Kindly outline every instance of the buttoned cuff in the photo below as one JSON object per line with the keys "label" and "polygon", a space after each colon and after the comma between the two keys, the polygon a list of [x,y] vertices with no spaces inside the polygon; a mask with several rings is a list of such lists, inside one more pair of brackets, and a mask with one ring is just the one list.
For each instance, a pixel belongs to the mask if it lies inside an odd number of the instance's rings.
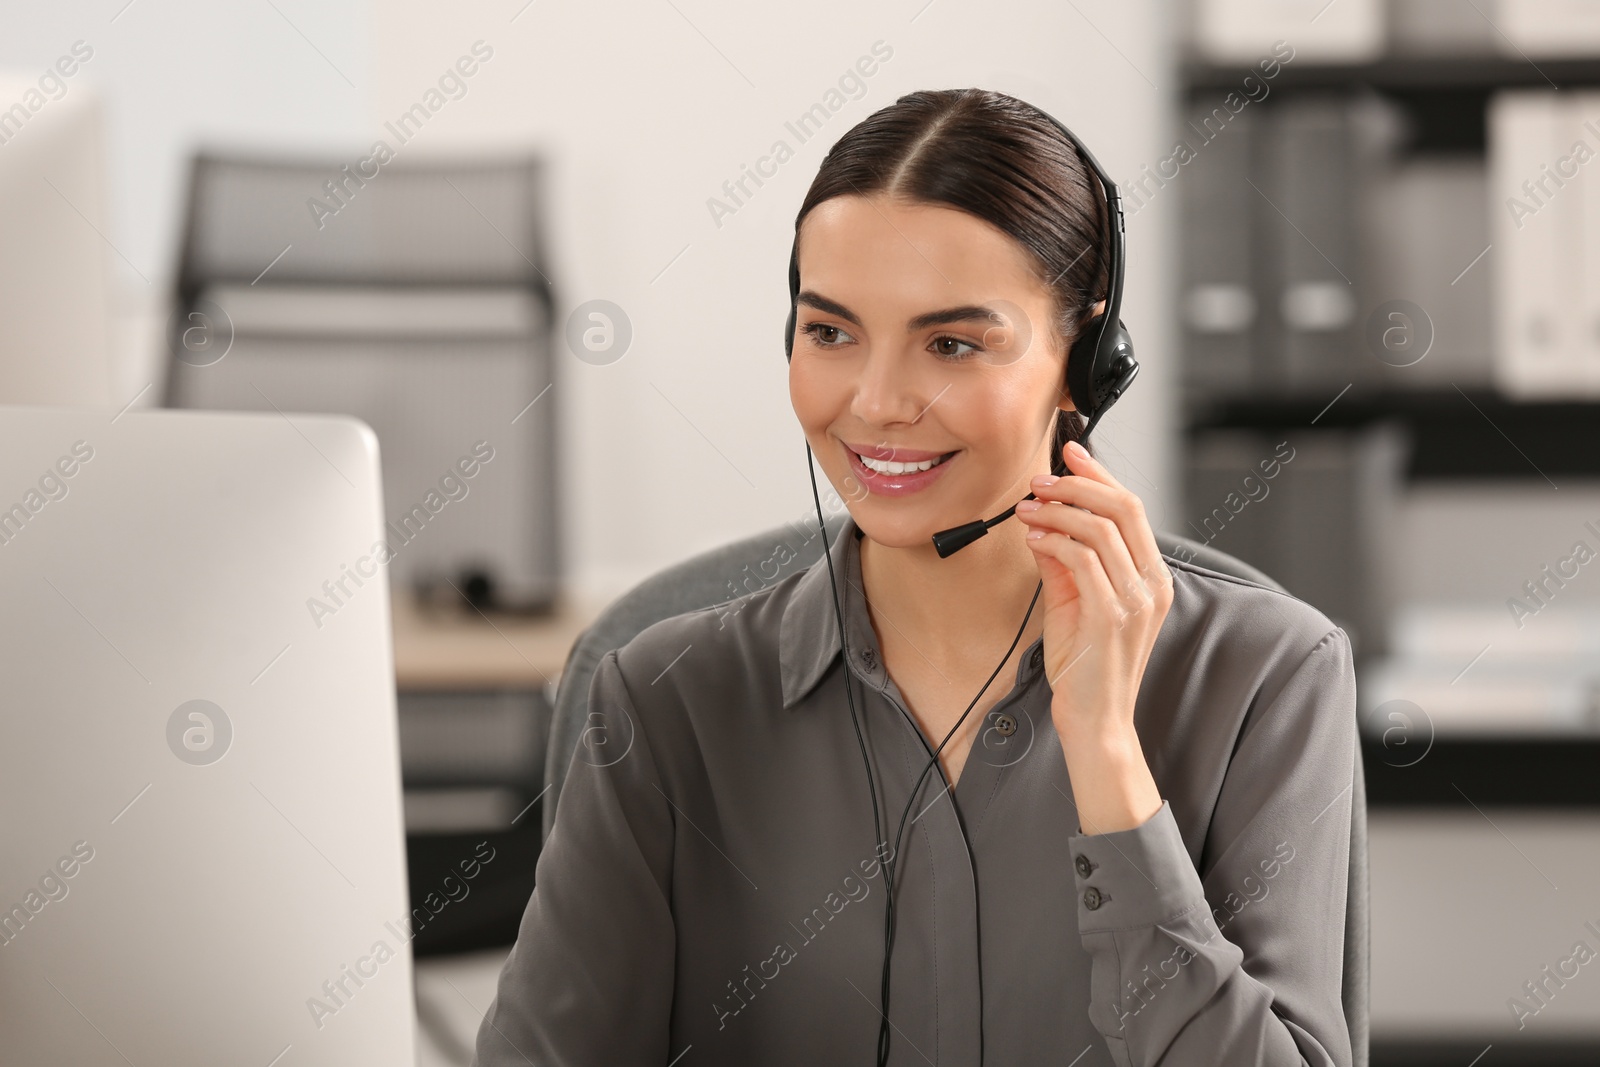
{"label": "buttoned cuff", "polygon": [[1147,927],[1167,921],[1206,902],[1202,882],[1188,854],[1168,802],[1164,799],[1160,809],[1139,827],[1097,835],[1076,835],[1069,838],[1080,933]]}

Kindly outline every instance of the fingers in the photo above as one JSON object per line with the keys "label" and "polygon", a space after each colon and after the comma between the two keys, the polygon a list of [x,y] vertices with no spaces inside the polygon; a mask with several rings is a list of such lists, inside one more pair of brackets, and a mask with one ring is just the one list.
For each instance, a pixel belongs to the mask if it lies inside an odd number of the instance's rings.
{"label": "fingers", "polygon": [[1112,630],[1121,630],[1128,615],[1113,587],[1098,553],[1093,547],[1066,534],[1045,528],[1030,531],[1030,538],[1027,543],[1037,556],[1052,560],[1066,570],[1076,588],[1079,600],[1088,607],[1087,617],[1098,620],[1113,619]]}
{"label": "fingers", "polygon": [[1104,598],[1111,606],[1113,615],[1121,619],[1148,606],[1154,600],[1144,588],[1118,526],[1110,519],[1073,506],[1051,502],[1023,501],[1017,508],[1017,517],[1030,527],[1029,544],[1048,551],[1072,571],[1082,591],[1086,585],[1104,586]]}
{"label": "fingers", "polygon": [[1051,480],[1050,476],[1036,477],[1031,488],[1038,499],[1071,505],[1108,518],[1116,525],[1139,579],[1139,586],[1147,596],[1159,599],[1171,589],[1171,574],[1162,558],[1141,499],[1117,481],[1103,464],[1091,457],[1074,442],[1062,450],[1072,476]]}

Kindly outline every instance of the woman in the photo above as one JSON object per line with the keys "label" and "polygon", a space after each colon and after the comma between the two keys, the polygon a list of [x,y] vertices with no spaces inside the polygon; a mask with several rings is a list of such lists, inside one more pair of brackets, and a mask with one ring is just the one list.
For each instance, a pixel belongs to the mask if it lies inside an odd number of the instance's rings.
{"label": "woman", "polygon": [[[1036,108],[998,93],[968,90],[913,93],[867,118],[831,149],[796,218],[799,290],[790,363],[791,402],[817,463],[850,503],[845,527],[829,548],[850,655],[842,664],[829,566],[814,566],[726,605],[663,620],[602,660],[590,691],[591,742],[576,753],[521,930],[478,1038],[479,1064],[866,1064],[885,1051],[890,1064],[1350,1064],[1352,1053],[1339,999],[1356,705],[1347,635],[1302,601],[1160,555],[1140,501],[1073,440],[1083,428],[1064,376],[1065,353],[1106,294],[1107,205],[1070,141]],[[1037,496],[959,553],[940,559],[931,535],[1019,502]],[[893,942],[884,1021],[885,881],[893,876]],[[936,774],[920,775],[944,737]],[[1058,454],[1072,478],[1046,474]]]}

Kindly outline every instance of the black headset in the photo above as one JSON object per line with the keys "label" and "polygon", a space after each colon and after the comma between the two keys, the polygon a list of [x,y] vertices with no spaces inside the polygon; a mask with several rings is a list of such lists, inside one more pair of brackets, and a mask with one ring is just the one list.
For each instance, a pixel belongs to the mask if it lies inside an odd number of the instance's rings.
{"label": "black headset", "polygon": [[[1124,275],[1124,218],[1119,190],[1099,163],[1068,128],[1053,117],[1041,112],[1063,135],[1101,183],[1107,210],[1107,292],[1103,311],[1089,320],[1070,348],[1065,375],[1071,398],[1087,420],[1079,439],[1085,442],[1102,415],[1129,387],[1139,370],[1129,333],[1120,318]],[[885,937],[880,989],[877,1065],[885,1067],[889,1051],[889,1000],[894,927],[894,890],[900,843],[910,811],[938,757],[1015,650],[1042,591],[1042,581],[1037,585],[1027,612],[1007,652],[983,686],[934,751],[912,789],[887,859],[882,862],[885,878]],[[835,606],[846,695],[869,786],[874,816],[875,849],[885,841],[875,782],[853,696],[842,605],[828,544],[809,441],[807,454],[817,518]],[[989,520],[979,520],[936,533],[932,539],[942,559],[987,533],[988,529],[1013,514],[1015,505]],[[789,265],[790,308],[785,333],[786,359],[792,359],[799,287],[796,234]],[[1060,456],[1053,456],[1052,469],[1065,473]]]}

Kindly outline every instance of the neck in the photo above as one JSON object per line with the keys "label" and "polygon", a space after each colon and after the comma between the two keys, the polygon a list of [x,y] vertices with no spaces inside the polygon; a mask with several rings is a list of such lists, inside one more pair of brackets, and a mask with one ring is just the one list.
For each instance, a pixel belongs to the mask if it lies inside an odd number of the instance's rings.
{"label": "neck", "polygon": [[[998,661],[1019,628],[1039,581],[1038,567],[1024,537],[1028,528],[1013,516],[991,528],[989,533],[948,558],[941,558],[930,541],[908,548],[886,547],[863,535],[860,544],[863,582],[872,617],[881,632],[886,625],[930,659],[954,663]],[[1043,604],[1035,604],[1018,648],[1023,648],[1042,632]]]}

